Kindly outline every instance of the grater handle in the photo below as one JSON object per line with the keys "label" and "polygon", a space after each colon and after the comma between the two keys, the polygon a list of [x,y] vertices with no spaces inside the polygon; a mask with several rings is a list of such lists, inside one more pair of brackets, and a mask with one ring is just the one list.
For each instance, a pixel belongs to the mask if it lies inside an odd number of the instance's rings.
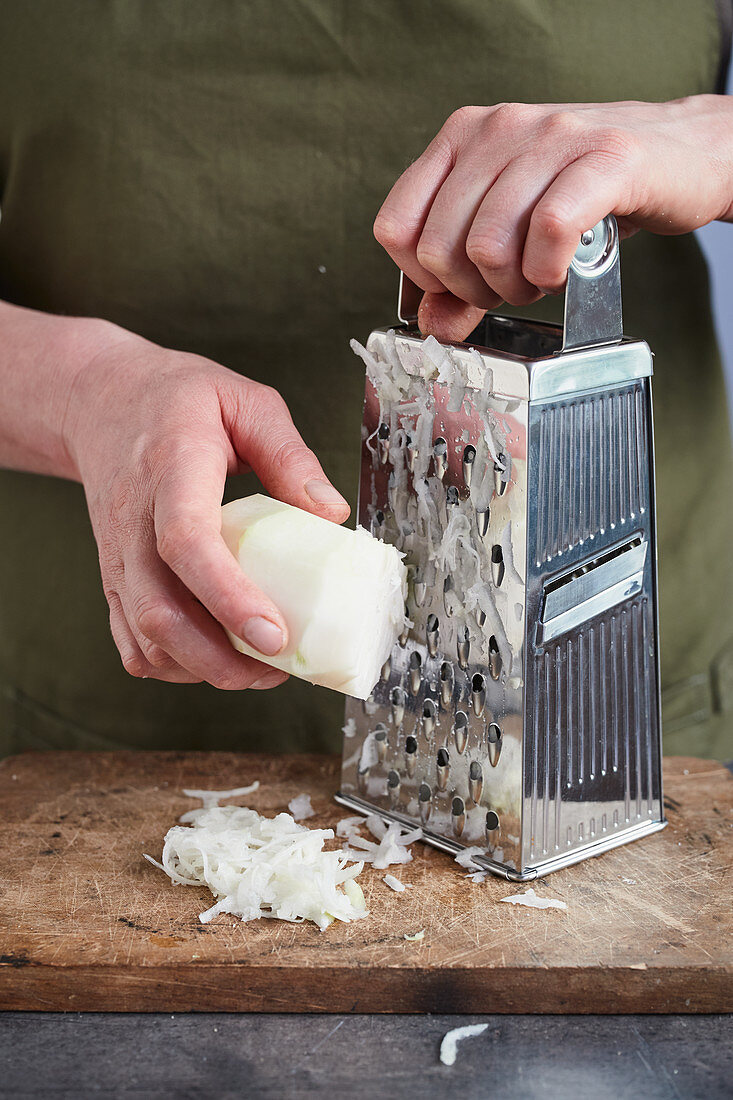
{"label": "grater handle", "polygon": [[419,306],[423,295],[422,289],[409,278],[404,272],[400,271],[397,312],[399,321],[403,324],[411,326],[417,323]]}
{"label": "grater handle", "polygon": [[619,343],[623,336],[619,240],[617,224],[613,215],[609,215],[591,229],[584,232],[569,268],[565,293],[563,351],[573,350],[601,345]]}
{"label": "grater handle", "polygon": [[[609,215],[591,229],[584,232],[568,271],[565,297],[563,351],[616,343],[622,341],[623,329],[620,272],[620,254],[617,224],[613,215]],[[414,325],[417,321],[423,291],[401,270],[398,297],[398,317],[401,324]]]}

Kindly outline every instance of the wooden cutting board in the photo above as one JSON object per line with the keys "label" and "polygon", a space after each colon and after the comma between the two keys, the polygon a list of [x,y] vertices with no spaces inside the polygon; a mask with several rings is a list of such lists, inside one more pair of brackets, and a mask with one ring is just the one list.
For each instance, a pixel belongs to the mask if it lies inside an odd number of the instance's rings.
{"label": "wooden cutting board", "polygon": [[[194,802],[180,794],[183,787],[226,789],[259,780],[261,787],[246,803],[269,815],[283,810],[295,794],[308,790],[318,815],[309,824],[332,827],[346,813],[331,800],[338,783],[338,759],[325,756],[271,756],[221,753],[28,753],[0,763],[0,1008],[26,1010],[436,1012],[566,1012],[570,1013],[717,1012],[733,1010],[733,891],[731,882],[733,778],[716,762],[677,758],[665,761],[665,792],[669,827],[662,832],[534,883],[538,894],[566,901],[567,911],[530,909],[500,901],[527,888],[495,879],[474,885],[448,856],[417,843],[412,863],[391,870],[411,887],[400,895],[383,884],[383,871],[366,870],[361,876],[371,916],[349,925],[335,923],[327,931],[267,919],[245,924],[227,915],[201,926],[196,915],[212,902],[207,890],[176,886],[141,857],[144,851],[159,857],[165,832]],[[421,942],[404,939],[424,929]]]}

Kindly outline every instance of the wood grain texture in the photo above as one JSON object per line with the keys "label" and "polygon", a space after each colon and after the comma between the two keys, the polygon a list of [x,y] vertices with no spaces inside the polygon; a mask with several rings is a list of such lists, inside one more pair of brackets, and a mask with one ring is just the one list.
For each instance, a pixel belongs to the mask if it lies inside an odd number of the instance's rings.
{"label": "wood grain texture", "polygon": [[[532,1012],[717,1012],[733,1010],[733,778],[715,762],[676,758],[665,761],[665,791],[669,827],[657,834],[555,874],[534,885],[539,894],[565,900],[569,909],[540,911],[502,904],[499,899],[527,888],[493,879],[474,885],[447,855],[416,844],[413,863],[391,870],[412,888],[397,895],[382,882],[384,872],[366,869],[361,878],[370,911],[368,919],[319,932],[315,927],[264,920],[246,924],[224,915],[203,927],[196,917],[211,902],[208,890],[176,886],[141,858],[144,851],[159,857],[164,833],[193,802],[182,795],[182,787],[228,788],[259,779],[262,787],[245,802],[266,815],[282,811],[294,794],[308,790],[318,815],[309,824],[330,827],[345,813],[331,801],[338,782],[338,758],[321,756],[272,756],[218,753],[28,753],[0,763],[0,1009],[135,1011]],[[422,942],[407,942],[403,935],[425,929]]]}

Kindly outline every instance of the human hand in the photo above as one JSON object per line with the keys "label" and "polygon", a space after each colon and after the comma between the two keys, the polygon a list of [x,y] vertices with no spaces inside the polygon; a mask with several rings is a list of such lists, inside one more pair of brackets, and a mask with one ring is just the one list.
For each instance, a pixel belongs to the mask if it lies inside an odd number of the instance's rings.
{"label": "human hand", "polygon": [[377,217],[373,233],[398,266],[425,291],[419,314],[420,330],[446,340],[464,340],[487,311],[505,301],[517,306],[528,305],[546,294],[561,291],[581,234],[611,212],[616,216],[622,237],[642,228],[664,234],[686,233],[716,219],[733,220],[733,102],[726,96],[702,95],[662,104],[638,102],[534,105],[512,103],[486,107],[464,107],[451,115],[431,144],[394,184]]}
{"label": "human hand", "polygon": [[[279,652],[287,642],[287,626],[276,605],[245,577],[221,537],[221,505],[225,476],[253,469],[267,490],[277,498],[338,523],[348,518],[349,506],[327,480],[315,455],[304,445],[280,394],[199,356],[166,350],[114,327],[103,325],[103,346],[77,375],[69,400],[65,431],[66,447],[84,487],[99,554],[103,588],[109,604],[111,631],[126,670],[135,676],[187,683],[204,680],[222,689],[275,687],[288,675],[267,665],[266,658]],[[235,652],[224,633],[224,626],[264,654],[262,663]]]}

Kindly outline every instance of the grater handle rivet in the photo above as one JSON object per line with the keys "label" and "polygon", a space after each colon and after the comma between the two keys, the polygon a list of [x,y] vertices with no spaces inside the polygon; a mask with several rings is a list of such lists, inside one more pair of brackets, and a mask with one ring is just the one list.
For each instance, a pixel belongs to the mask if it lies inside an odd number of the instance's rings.
{"label": "grater handle rivet", "polygon": [[563,351],[622,342],[623,332],[618,227],[614,217],[609,215],[594,227],[583,232],[568,271],[565,300]]}

